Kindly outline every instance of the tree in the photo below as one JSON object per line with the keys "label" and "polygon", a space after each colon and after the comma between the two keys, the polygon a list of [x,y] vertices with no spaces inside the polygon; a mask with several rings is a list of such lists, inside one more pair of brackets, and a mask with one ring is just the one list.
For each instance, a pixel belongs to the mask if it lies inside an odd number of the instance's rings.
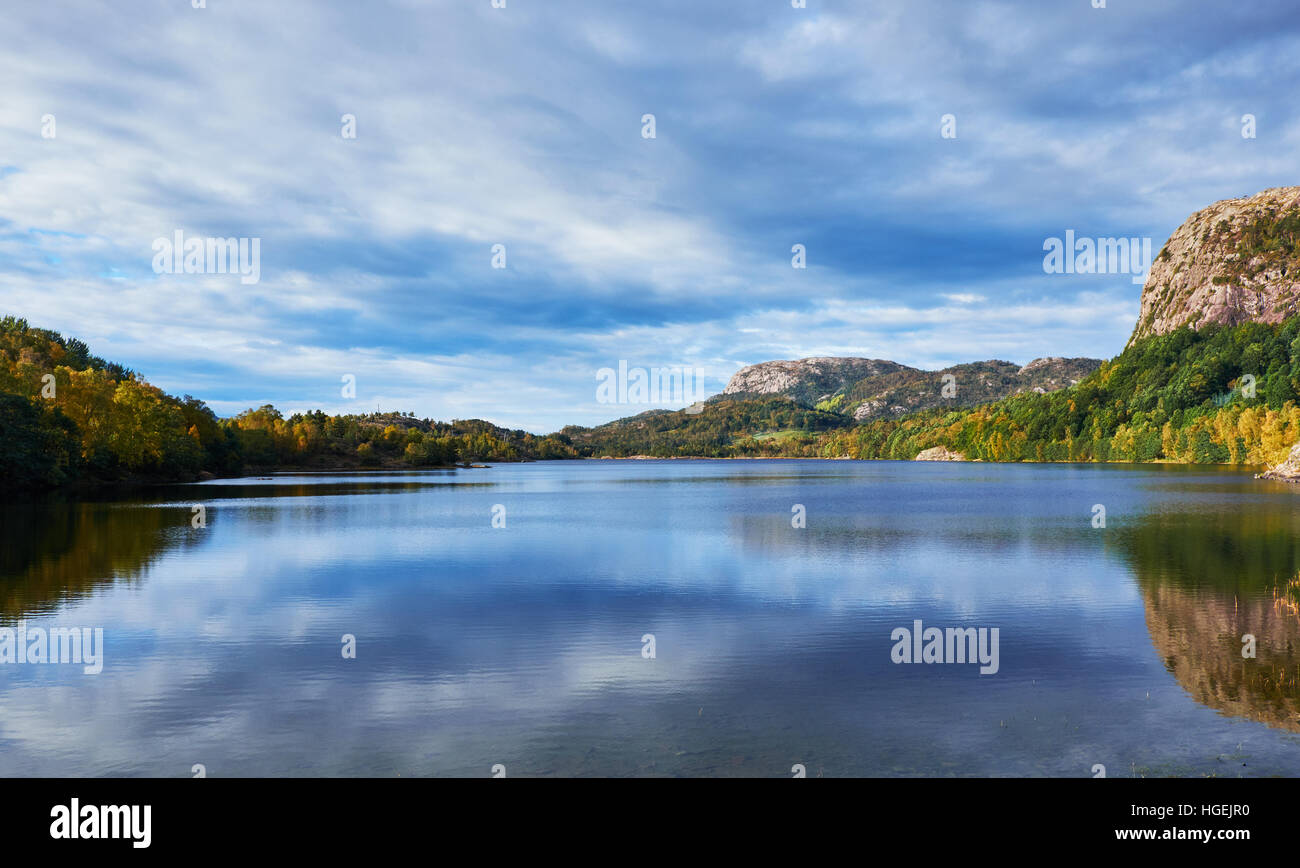
{"label": "tree", "polygon": [[0,479],[15,489],[28,490],[55,487],[68,482],[73,476],[80,460],[80,438],[75,424],[56,408],[39,405],[24,396],[0,392]]}

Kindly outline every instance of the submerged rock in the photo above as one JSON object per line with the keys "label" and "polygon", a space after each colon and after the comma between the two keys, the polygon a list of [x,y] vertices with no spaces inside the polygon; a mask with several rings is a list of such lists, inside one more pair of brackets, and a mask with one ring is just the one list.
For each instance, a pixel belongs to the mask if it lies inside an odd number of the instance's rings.
{"label": "submerged rock", "polygon": [[916,456],[915,460],[920,461],[962,461],[966,460],[964,454],[952,451],[943,446],[937,446],[922,451]]}

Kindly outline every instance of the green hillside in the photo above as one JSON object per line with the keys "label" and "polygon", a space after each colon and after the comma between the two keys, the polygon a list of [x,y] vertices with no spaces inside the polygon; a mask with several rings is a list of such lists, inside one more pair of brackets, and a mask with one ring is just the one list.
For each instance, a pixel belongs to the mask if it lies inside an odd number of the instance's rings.
{"label": "green hillside", "polygon": [[539,437],[520,430],[507,430],[480,420],[433,422],[402,413],[330,416],[319,410],[286,418],[271,405],[249,410],[231,419],[220,419],[202,402],[189,396],[176,398],[153,386],[128,369],[91,355],[85,344],[10,316],[0,319],[0,489],[7,491],[118,483],[193,480],[207,474],[228,476],[255,469],[447,466],[468,461],[561,458],[577,455],[562,437]]}
{"label": "green hillside", "polygon": [[[1295,406],[1300,383],[1300,316],[1277,325],[1248,323],[1233,327],[1211,326],[1196,332],[1189,327],[1139,341],[1078,384],[1058,392],[1017,396],[969,410],[951,412],[927,411],[900,419],[874,422],[826,438],[822,454],[863,458],[913,458],[923,449],[941,445],[975,459],[999,461],[1173,461],[1193,463],[1267,464],[1281,461],[1300,436],[1300,409]],[[1253,397],[1248,377],[1254,377]]]}

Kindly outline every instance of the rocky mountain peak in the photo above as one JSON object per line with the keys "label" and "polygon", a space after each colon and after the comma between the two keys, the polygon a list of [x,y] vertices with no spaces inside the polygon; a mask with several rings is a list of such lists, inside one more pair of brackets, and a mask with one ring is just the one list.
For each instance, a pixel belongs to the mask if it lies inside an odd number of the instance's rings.
{"label": "rocky mountain peak", "polygon": [[1185,324],[1198,328],[1211,324],[1234,325],[1249,321],[1277,323],[1297,313],[1300,300],[1300,186],[1269,189],[1251,196],[1220,201],[1191,215],[1173,234],[1152,263],[1142,292],[1141,311],[1129,345],[1143,337],[1170,333]]}
{"label": "rocky mountain peak", "polygon": [[760,363],[743,368],[731,377],[722,395],[785,395],[801,403],[814,403],[824,397],[863,379],[911,369],[892,361],[850,357],[812,357],[796,360],[780,360]]}

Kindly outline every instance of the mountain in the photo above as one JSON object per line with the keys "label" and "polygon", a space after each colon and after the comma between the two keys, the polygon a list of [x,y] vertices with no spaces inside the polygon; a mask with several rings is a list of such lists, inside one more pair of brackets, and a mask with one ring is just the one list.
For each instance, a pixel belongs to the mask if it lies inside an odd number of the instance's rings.
{"label": "mountain", "polygon": [[1045,393],[1073,385],[1100,367],[1101,360],[1082,358],[1040,358],[1022,366],[999,360],[968,363],[930,372],[885,360],[816,357],[792,361],[772,361],[749,366],[735,373],[717,400],[785,397],[802,406],[847,416],[858,422],[901,416],[933,407],[968,407],[1027,392]]}
{"label": "mountain", "polygon": [[[826,438],[839,429],[850,429],[873,420],[902,418],[924,410],[954,411],[1021,394],[1044,394],[1065,388],[1088,376],[1102,364],[1099,360],[1049,358],[1036,360],[1022,367],[1006,361],[975,362],[935,371],[925,371],[885,360],[819,357],[790,361],[767,362],[743,368],[732,377],[724,391],[688,411],[651,410],[591,428],[570,425],[558,433],[583,457],[676,456],[743,457],[776,456],[822,456]],[[950,397],[945,397],[946,376],[952,376]]]}
{"label": "mountain", "polygon": [[1143,289],[1139,319],[1128,346],[1145,337],[1167,334],[1186,324],[1199,329],[1211,324],[1231,326],[1246,322],[1277,324],[1300,311],[1300,186],[1269,189],[1248,197],[1220,201],[1195,213],[1175,231],[1152,263]]}
{"label": "mountain", "polygon": [[1090,359],[1041,358],[1021,367],[996,359],[929,372],[879,359],[823,357],[756,364],[738,371],[722,392],[692,410],[644,414],[593,428],[566,428],[562,433],[581,455],[736,456],[769,455],[911,460],[922,454],[992,461],[1150,461],[1270,465],[1292,458],[1269,478],[1300,477],[1300,450],[1291,452],[1300,436],[1300,288],[1300,187],[1285,187],[1218,203],[1196,213],[1171,237],[1153,263],[1143,291],[1141,318],[1124,352],[1104,364]]}
{"label": "mountain", "polygon": [[791,361],[770,361],[744,367],[731,377],[721,395],[736,397],[750,397],[780,395],[787,397],[804,406],[813,406],[852,385],[866,379],[915,370],[891,361],[848,357],[814,357]]}

